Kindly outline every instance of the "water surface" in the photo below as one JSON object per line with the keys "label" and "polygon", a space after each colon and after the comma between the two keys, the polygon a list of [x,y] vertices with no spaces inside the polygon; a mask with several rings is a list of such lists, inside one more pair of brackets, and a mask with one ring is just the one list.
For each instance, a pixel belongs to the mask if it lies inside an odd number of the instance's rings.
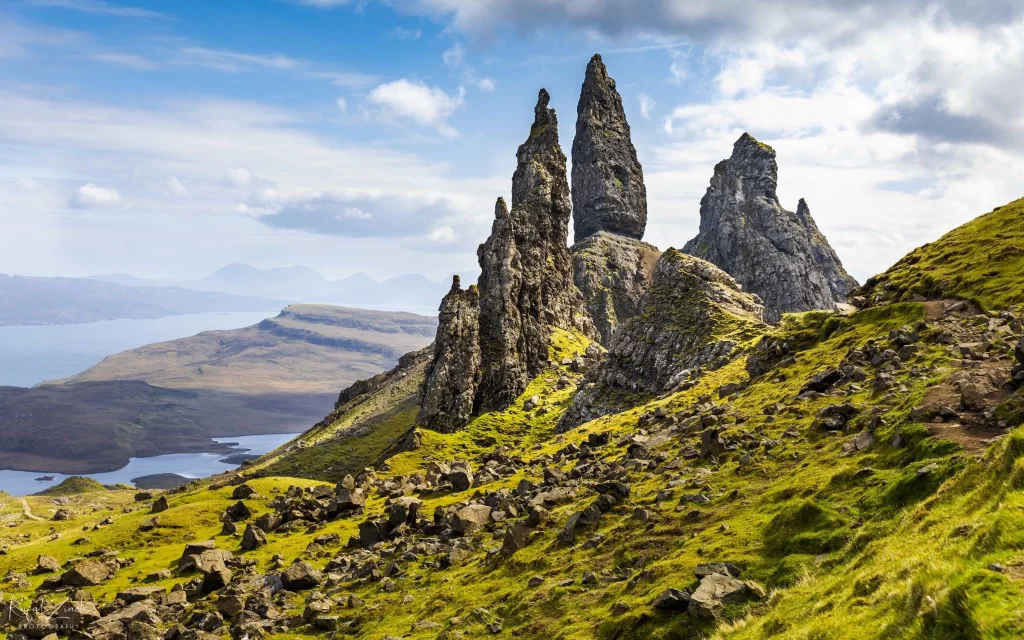
{"label": "water surface", "polygon": [[188,314],[152,319],[122,319],[86,324],[31,326],[0,326],[0,386],[30,387],[44,381],[75,375],[95,365],[107,356],[153,343],[188,337],[204,331],[242,328],[256,324],[266,318],[276,316],[279,309],[257,312],[237,312]]}
{"label": "water surface", "polygon": [[[170,454],[145,458],[132,458],[128,465],[116,471],[96,474],[82,474],[104,484],[133,484],[132,479],[155,474],[171,473],[193,479],[206,477],[232,469],[239,465],[223,462],[222,459],[236,452],[215,454],[203,453]],[[52,473],[0,470],[0,490],[15,496],[29,495],[60,483],[67,475]],[[212,440],[223,443],[237,443],[238,452],[246,452],[259,455],[269,452],[295,437],[296,433],[284,433],[216,438]],[[52,481],[36,481],[41,476],[54,476]]]}

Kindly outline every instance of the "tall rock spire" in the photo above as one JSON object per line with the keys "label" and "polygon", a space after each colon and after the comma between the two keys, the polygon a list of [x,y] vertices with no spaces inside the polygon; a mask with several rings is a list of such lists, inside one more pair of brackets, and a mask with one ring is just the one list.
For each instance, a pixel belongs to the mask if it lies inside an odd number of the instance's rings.
{"label": "tall rock spire", "polygon": [[475,406],[478,412],[503,409],[524,391],[529,380],[539,374],[548,361],[548,345],[552,329],[579,330],[592,337],[597,334],[586,312],[581,294],[573,282],[571,261],[567,244],[571,208],[565,156],[559,145],[556,114],[548,105],[551,96],[543,88],[539,94],[530,135],[517,151],[517,168],[513,177],[511,210],[506,212],[503,201],[498,201],[491,237],[477,250],[480,266],[480,339],[483,372]]}
{"label": "tall rock spire", "polygon": [[432,360],[427,369],[418,423],[435,431],[450,433],[461,429],[468,421],[472,413],[475,390],[479,380],[480,350],[478,337],[480,308],[477,285],[472,285],[466,290],[461,290],[460,279],[456,274],[450,291],[444,298],[439,308],[438,328],[435,338]]}
{"label": "tall rock spire", "polygon": [[506,408],[525,390],[528,383],[548,365],[548,348],[553,329],[579,331],[592,338],[598,334],[585,309],[582,296],[574,283],[567,238],[571,210],[565,156],[558,143],[557,121],[554,110],[548,107],[550,95],[542,88],[535,109],[535,118],[528,139],[517,149],[517,168],[513,177],[511,211],[502,197],[497,199],[491,234],[477,250],[481,271],[477,286],[462,292],[457,276],[450,292],[442,302],[433,359],[424,384],[418,424],[448,433],[464,428],[472,415]]}
{"label": "tall rock spire", "polygon": [[630,130],[615,82],[609,75],[600,55],[595,54],[588,65],[577,109],[576,133],[572,147],[572,190],[574,233],[576,243],[600,231],[605,231],[635,239],[642,239],[647,221],[647,201],[642,169],[631,141]]}
{"label": "tall rock spire", "polygon": [[833,308],[858,284],[844,269],[838,257],[814,223],[806,203],[802,201],[796,213],[783,209],[777,197],[777,167],[775,150],[744,132],[735,144],[730,158],[716,165],[710,185],[701,201],[699,234],[683,247],[685,252],[707,260],[729,273],[748,291],[761,297],[765,306],[765,321],[778,322],[782,313]]}

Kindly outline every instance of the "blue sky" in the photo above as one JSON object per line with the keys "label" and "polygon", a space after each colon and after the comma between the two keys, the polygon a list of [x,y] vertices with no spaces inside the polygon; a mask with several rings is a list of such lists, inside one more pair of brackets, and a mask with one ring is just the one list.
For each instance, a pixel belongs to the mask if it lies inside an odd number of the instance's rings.
{"label": "blue sky", "polygon": [[973,3],[969,12],[950,2],[739,2],[731,0],[374,0],[110,2],[98,0],[9,0],[0,6],[0,273],[70,276],[122,271],[149,278],[195,278],[235,260],[265,267],[306,264],[336,278],[361,270],[380,278],[416,271],[438,279],[452,272],[476,275],[475,247],[486,238],[496,196],[508,196],[516,146],[527,136],[538,88],[546,87],[559,114],[562,144],[568,155],[584,68],[592,53],[601,52],[620,89],[647,180],[650,218],[647,240],[661,247],[680,246],[696,233],[699,203],[716,162],[728,156],[733,141],[745,130],[777,148],[783,206],[803,198],[851,272],[860,279],[882,270],[910,249],[997,205],[1021,196],[1023,108],[1019,79],[1024,71],[1024,20],[1016,3],[995,0]]}

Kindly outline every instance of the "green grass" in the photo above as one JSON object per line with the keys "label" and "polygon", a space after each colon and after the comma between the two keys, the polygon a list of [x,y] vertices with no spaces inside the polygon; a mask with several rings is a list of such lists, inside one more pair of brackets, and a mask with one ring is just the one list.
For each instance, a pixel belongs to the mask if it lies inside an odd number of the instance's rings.
{"label": "green grass", "polygon": [[973,302],[985,310],[994,311],[1024,303],[1024,287],[1020,278],[1024,264],[1024,198],[998,208],[948,233],[938,240],[915,249],[884,273],[867,281],[861,292],[870,299],[879,295],[884,300],[909,300],[916,296],[928,298],[956,298]]}
{"label": "green grass", "polygon": [[36,494],[42,496],[61,496],[102,491],[106,491],[108,488],[93,479],[80,476],[71,476],[62,481],[58,484],[48,488]]}
{"label": "green grass", "polygon": [[[1024,430],[1015,431],[981,457],[968,457],[955,444],[936,440],[907,417],[931,385],[953,372],[953,355],[942,345],[925,343],[909,365],[927,372],[922,377],[896,372],[907,393],[873,394],[869,385],[840,388],[836,397],[797,399],[800,389],[818,370],[838,365],[849,348],[887,339],[888,332],[923,318],[922,305],[909,303],[870,309],[845,318],[821,312],[786,316],[771,335],[789,342],[796,352],[783,365],[756,380],[748,381],[743,357],[704,375],[693,389],[659,398],[556,436],[553,429],[580,379],[562,366],[538,377],[509,409],[475,418],[466,430],[456,434],[420,433],[421,446],[390,457],[385,477],[421,472],[431,460],[473,457],[502,445],[528,462],[517,474],[482,489],[513,488],[522,478],[541,479],[542,458],[600,431],[614,436],[599,455],[608,461],[626,455],[621,437],[638,434],[640,416],[660,406],[675,414],[713,396],[724,383],[748,383],[730,400],[721,425],[725,438],[737,439],[748,433],[776,444],[751,450],[749,464],[740,465],[740,452],[725,453],[716,463],[682,459],[678,468],[628,475],[633,494],[568,546],[556,537],[567,516],[597,495],[582,487],[577,502],[553,509],[551,522],[523,549],[510,558],[488,564],[485,553],[502,542],[486,532],[475,536],[476,551],[466,565],[441,570],[408,563],[394,593],[383,592],[375,582],[344,585],[366,602],[363,610],[335,609],[331,614],[361,621],[346,637],[378,639],[386,635],[433,639],[449,628],[471,637],[491,636],[484,623],[500,616],[503,629],[496,637],[567,639],[808,638],[1012,638],[1024,635],[1024,592],[1017,571],[1024,563]],[[238,540],[219,537],[219,516],[231,502],[229,489],[198,488],[172,496],[159,528],[144,534],[136,529],[150,514],[123,490],[75,496],[70,507],[79,514],[69,523],[19,521],[16,528],[0,529],[14,546],[0,561],[0,572],[29,570],[43,550],[63,561],[104,546],[137,558],[113,580],[90,590],[103,599],[154,571],[172,566],[187,540],[210,538],[238,553]],[[663,588],[695,587],[694,566],[709,561],[731,561],[772,593],[767,601],[728,606],[718,623],[654,610],[650,603]],[[290,561],[301,556],[314,535],[336,532],[346,542],[361,518],[336,520],[313,532],[270,533],[270,544],[250,554],[264,571],[275,552]],[[825,406],[842,401],[863,407],[847,434],[829,435],[814,426],[816,414]],[[843,456],[840,448],[864,423],[872,407],[884,416],[873,446],[855,455]],[[267,500],[290,484],[315,485],[314,481],[269,477],[251,481],[265,499],[246,501],[259,514]],[[554,361],[586,349],[586,339],[559,331],[550,349]],[[423,513],[472,497],[478,490],[424,495]],[[675,435],[653,450],[671,459],[700,439],[695,435]],[[534,394],[542,397],[549,413],[525,412],[522,404]],[[711,502],[700,506],[680,502],[680,496],[701,491]],[[17,520],[20,508],[5,498],[0,518]],[[658,502],[654,497],[672,481],[680,481],[671,500]],[[112,514],[115,524],[84,534],[81,529]],[[648,524],[631,519],[633,509],[643,506],[653,514]],[[367,503],[367,514],[380,513],[384,500],[374,493]],[[47,498],[32,497],[32,508],[42,515],[52,506]],[[888,441],[898,428],[909,444],[894,449]],[[413,630],[413,622],[436,621],[441,629]],[[581,576],[591,570],[599,577],[596,585],[581,585]],[[777,402],[783,407],[770,421],[763,408]],[[569,374],[574,384],[558,391],[557,377]],[[32,589],[9,592],[14,599],[31,599]],[[932,462],[938,469],[920,478],[916,470]],[[598,533],[604,540],[592,549],[583,544]],[[994,561],[1009,568],[1006,574],[986,569]],[[540,587],[526,586],[534,574],[546,578]],[[302,629],[280,637],[318,637]],[[88,545],[70,545],[81,534],[93,538]],[[615,602],[629,608],[622,615],[611,615]],[[304,606],[300,594],[290,601],[291,610]],[[656,423],[642,427],[650,435],[662,428]],[[33,588],[43,578],[28,576]],[[51,526],[60,538],[49,542]]]}

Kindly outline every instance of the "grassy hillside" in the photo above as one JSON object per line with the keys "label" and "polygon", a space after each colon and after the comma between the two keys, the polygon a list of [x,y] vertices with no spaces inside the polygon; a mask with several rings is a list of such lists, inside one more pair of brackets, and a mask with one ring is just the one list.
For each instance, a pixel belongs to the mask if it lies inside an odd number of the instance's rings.
{"label": "grassy hillside", "polygon": [[1024,198],[1000,207],[950,232],[938,240],[915,249],[884,273],[868,280],[862,288],[853,294],[865,296],[867,304],[922,298],[955,298],[973,302],[983,309],[993,311],[1024,303],[1024,283],[1021,278],[1024,268]]}
{"label": "grassy hillside", "polygon": [[[890,302],[844,316],[821,311],[787,316],[749,354],[701,376],[695,385],[556,435],[555,426],[583,380],[574,359],[589,343],[579,336],[557,332],[549,353],[552,364],[509,409],[476,417],[464,431],[449,435],[409,430],[419,366],[415,358],[350,397],[298,444],[272,454],[249,468],[166,495],[169,507],[150,528],[150,500],[135,502],[131,492],[113,491],[27,500],[34,515],[50,518],[58,507],[72,512],[72,521],[28,520],[18,502],[0,497],[0,543],[8,547],[0,562],[10,600],[28,604],[49,575],[32,573],[41,552],[64,564],[100,548],[132,561],[87,591],[105,606],[128,587],[192,585],[192,575],[156,574],[176,567],[186,542],[210,539],[245,560],[234,563],[233,584],[209,596],[191,592],[187,603],[160,607],[160,622],[138,613],[133,633],[157,635],[173,624],[239,637],[254,630],[284,638],[461,638],[627,639],[752,638],[832,639],[867,638],[969,639],[1024,638],[1024,429],[995,414],[1020,400],[1013,384],[1013,348],[1024,334],[1016,315],[944,303]],[[259,494],[243,499],[251,514],[238,523],[238,532],[279,505],[292,524],[267,533],[267,545],[245,552],[238,534],[223,534],[221,521],[242,479]],[[714,572],[740,573],[740,594],[705,616],[675,609],[664,594],[690,598],[707,563],[730,563]],[[263,474],[300,474],[327,479],[381,456],[388,459],[349,483],[366,491],[362,510],[325,518],[327,499],[316,499],[319,481]],[[318,585],[265,594],[259,590],[298,560],[325,571]],[[471,487],[426,479],[453,459],[471,462],[478,483]],[[478,528],[453,529],[451,515],[494,505]],[[208,614],[238,595],[250,609],[222,622]],[[391,520],[392,536],[373,542],[381,520]],[[254,613],[268,597],[277,615]],[[420,501],[417,518],[406,517],[411,497]],[[549,515],[531,520],[542,502]]]}

